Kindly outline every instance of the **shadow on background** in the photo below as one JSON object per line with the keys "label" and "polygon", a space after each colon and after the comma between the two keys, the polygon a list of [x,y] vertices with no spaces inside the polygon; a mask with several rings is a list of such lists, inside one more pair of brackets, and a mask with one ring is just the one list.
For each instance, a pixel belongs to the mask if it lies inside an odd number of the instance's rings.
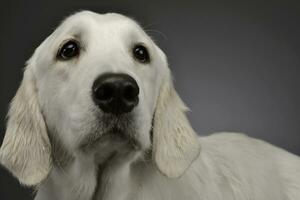
{"label": "shadow on background", "polygon": [[[0,144],[5,132],[5,116],[7,112],[9,102],[14,95],[22,77],[22,68],[25,62],[32,54],[35,48],[51,33],[63,18],[76,11],[87,9],[102,13],[109,12],[119,12],[132,17],[139,21],[146,30],[155,40],[168,56],[171,69],[174,75],[177,89],[192,111],[189,115],[192,124],[200,135],[205,135],[218,131],[231,131],[244,132],[254,137],[261,138],[295,153],[300,155],[300,93],[299,88],[300,56],[300,3],[296,1],[242,2],[235,4],[223,1],[218,2],[190,1],[164,1],[159,3],[143,0],[135,1],[109,0],[86,1],[72,0],[63,1],[52,0],[48,2],[34,1],[27,2],[19,0],[1,3],[0,14],[1,29],[0,34],[0,122]],[[33,199],[33,192],[20,187],[17,181],[4,170],[0,168],[0,198],[4,200],[17,199]]]}

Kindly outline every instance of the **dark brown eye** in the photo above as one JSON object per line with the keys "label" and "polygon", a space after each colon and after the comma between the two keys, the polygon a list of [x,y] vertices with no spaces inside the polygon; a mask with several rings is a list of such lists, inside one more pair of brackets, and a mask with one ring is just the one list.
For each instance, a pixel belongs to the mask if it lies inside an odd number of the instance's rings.
{"label": "dark brown eye", "polygon": [[79,47],[78,42],[71,40],[67,42],[60,48],[60,50],[58,52],[57,57],[58,59],[63,60],[68,60],[79,55]]}
{"label": "dark brown eye", "polygon": [[148,52],[146,48],[147,47],[145,47],[141,45],[136,45],[133,49],[133,54],[134,58],[138,60],[139,62],[144,63],[149,63],[150,61],[149,53]]}

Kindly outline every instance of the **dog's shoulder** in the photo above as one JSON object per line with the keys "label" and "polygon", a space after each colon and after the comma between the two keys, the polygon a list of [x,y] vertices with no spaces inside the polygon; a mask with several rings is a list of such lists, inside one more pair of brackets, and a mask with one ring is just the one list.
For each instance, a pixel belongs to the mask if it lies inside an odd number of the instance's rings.
{"label": "dog's shoulder", "polygon": [[272,148],[267,150],[267,152],[269,151],[273,151],[273,145],[270,144],[262,140],[250,137],[247,135],[243,133],[227,132],[217,132],[219,133],[214,133],[208,136],[202,137],[199,138],[201,145],[205,151],[216,151],[216,152],[220,151],[225,154],[228,153],[231,155],[236,153],[238,154],[243,153],[252,153],[250,152],[244,152],[245,151],[258,151],[260,147],[261,148]]}
{"label": "dog's shoulder", "polygon": [[233,159],[237,159],[241,161],[250,159],[250,161],[257,160],[264,163],[269,162],[275,163],[282,166],[283,160],[291,162],[298,165],[297,167],[300,168],[300,157],[289,152],[281,148],[260,139],[254,138],[242,133],[224,132],[219,133],[215,133],[208,136],[202,137],[199,138],[203,152],[203,154],[214,154],[219,156],[217,157],[224,157],[229,160]]}
{"label": "dog's shoulder", "polygon": [[[199,138],[202,149],[202,158],[209,167],[215,170],[215,172],[223,175],[233,187],[237,188],[244,187],[253,187],[252,190],[263,191],[267,194],[273,193],[280,197],[287,199],[295,200],[300,198],[300,157],[288,152],[281,148],[259,139],[256,139],[240,133],[221,132],[212,134],[209,136]],[[273,191],[266,192],[266,191],[273,187]],[[250,183],[255,183],[255,187]]]}

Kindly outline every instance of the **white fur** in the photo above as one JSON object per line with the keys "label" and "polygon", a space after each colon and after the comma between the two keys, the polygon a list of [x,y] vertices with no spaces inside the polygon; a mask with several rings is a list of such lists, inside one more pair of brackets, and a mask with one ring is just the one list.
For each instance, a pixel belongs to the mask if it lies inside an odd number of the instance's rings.
{"label": "white fur", "polygon": [[[29,61],[25,71],[23,81],[10,107],[7,129],[3,144],[0,150],[0,161],[23,184],[37,187],[36,200],[178,200],[186,199],[193,200],[284,200],[300,200],[300,161],[299,157],[262,141],[241,134],[229,133],[221,133],[198,138],[189,123],[185,115],[187,109],[173,87],[171,74],[164,54],[147,35],[135,21],[118,14],[108,14],[102,15],[87,11],[83,11],[68,18],[39,46]],[[104,138],[105,127],[96,128],[105,115],[94,104],[91,97],[91,87],[96,77],[107,72],[130,74],[137,82],[140,89],[139,104],[130,114],[134,124],[128,125],[129,133],[139,142],[140,148],[133,150],[122,140]],[[78,40],[81,45],[81,52],[78,58],[67,61],[60,61],[56,59],[57,50],[62,43],[70,38]],[[134,45],[143,43],[149,50],[151,60],[150,64],[141,64],[134,59],[131,51]],[[84,150],[80,146],[87,136],[101,139],[93,146]],[[149,135],[153,129],[153,141]],[[121,126],[121,122],[114,124]],[[111,124],[116,123],[112,119]]]}

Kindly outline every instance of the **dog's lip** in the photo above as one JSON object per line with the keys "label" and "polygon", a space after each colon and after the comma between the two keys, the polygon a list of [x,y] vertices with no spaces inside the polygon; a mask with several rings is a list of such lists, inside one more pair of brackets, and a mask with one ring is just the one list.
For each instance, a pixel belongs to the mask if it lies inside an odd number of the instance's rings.
{"label": "dog's lip", "polygon": [[131,136],[129,132],[128,134],[126,131],[121,130],[117,128],[113,128],[109,133],[106,133],[110,135],[110,137],[116,137],[120,138],[120,139],[128,142],[131,147],[135,150],[137,150],[141,149],[141,145],[139,141],[136,138],[136,137]]}
{"label": "dog's lip", "polygon": [[131,150],[137,151],[142,149],[142,146],[140,142],[134,137],[124,131],[117,130],[111,131],[113,130],[109,131],[108,131],[102,134],[100,134],[91,141],[85,142],[83,142],[80,146],[83,151],[87,151],[91,150],[95,148],[99,145],[101,146],[101,143],[105,144],[108,142],[106,141],[111,141],[113,145],[114,144],[117,142],[117,143],[129,145],[127,146],[130,147]]}
{"label": "dog's lip", "polygon": [[93,144],[100,144],[100,146],[102,142],[106,142],[107,140],[111,140],[114,142],[119,141],[127,143],[133,150],[137,151],[143,148],[142,147],[142,146],[135,136],[133,136],[125,130],[123,130],[114,126],[109,130],[106,131],[102,134],[97,137],[93,142]]}

